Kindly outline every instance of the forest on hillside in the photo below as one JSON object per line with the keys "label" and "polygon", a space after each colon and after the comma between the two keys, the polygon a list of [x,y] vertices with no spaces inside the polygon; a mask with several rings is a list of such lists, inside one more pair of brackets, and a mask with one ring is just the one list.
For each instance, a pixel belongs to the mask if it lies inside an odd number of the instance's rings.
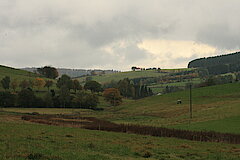
{"label": "forest on hillside", "polygon": [[240,71],[240,52],[235,52],[237,53],[234,53],[223,55],[211,57],[203,58],[196,59],[190,62],[189,61],[188,68],[206,68],[210,74],[214,75],[227,73],[232,72],[236,72]]}

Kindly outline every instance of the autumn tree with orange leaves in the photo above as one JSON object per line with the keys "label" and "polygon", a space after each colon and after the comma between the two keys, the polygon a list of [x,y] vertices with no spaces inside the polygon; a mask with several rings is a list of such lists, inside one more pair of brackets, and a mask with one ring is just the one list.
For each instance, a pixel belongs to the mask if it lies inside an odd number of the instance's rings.
{"label": "autumn tree with orange leaves", "polygon": [[109,101],[111,105],[116,106],[121,104],[122,100],[122,98],[118,89],[114,88],[107,88],[109,89],[105,89],[103,93],[103,96],[108,103]]}
{"label": "autumn tree with orange leaves", "polygon": [[38,89],[39,91],[39,89],[44,87],[45,83],[46,83],[44,79],[40,78],[36,78],[34,81],[34,87],[35,85]]}

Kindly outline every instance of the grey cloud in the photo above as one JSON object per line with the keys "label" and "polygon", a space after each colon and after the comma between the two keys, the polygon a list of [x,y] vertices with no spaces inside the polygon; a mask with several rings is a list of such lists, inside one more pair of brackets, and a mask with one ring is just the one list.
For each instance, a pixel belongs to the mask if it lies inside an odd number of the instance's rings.
{"label": "grey cloud", "polygon": [[[184,0],[153,0],[149,1],[137,0],[105,0],[101,1],[73,0],[53,0],[49,1],[45,0],[40,1],[38,0],[2,0],[0,3],[0,54],[5,56],[0,62],[1,63],[22,67],[26,65],[36,65],[51,64],[56,66],[80,68],[80,67],[109,66],[114,68],[114,65],[118,65],[127,66],[151,58],[150,54],[146,51],[138,48],[137,44],[145,39],[160,39],[177,40],[181,41],[186,40],[202,42],[220,48],[232,49],[239,48],[240,33],[239,29],[240,25],[238,18],[240,11],[238,7],[240,4],[239,0],[213,0],[209,1],[205,0],[200,1]],[[111,47],[114,53],[110,54],[103,50],[104,47]],[[126,43],[125,47],[118,45],[120,41]],[[175,61],[188,61],[180,58]],[[169,53],[162,53],[167,56]],[[195,58],[194,54],[191,58]]]}
{"label": "grey cloud", "polygon": [[93,47],[100,47],[108,44],[118,40],[138,40],[140,41],[145,38],[155,38],[162,34],[169,32],[173,29],[173,25],[169,24],[168,26],[164,26],[148,23],[147,20],[142,19],[138,19],[138,17],[122,14],[124,15],[118,16],[118,15],[107,21],[98,21],[94,24],[91,26],[87,26],[83,24],[80,24],[75,26],[71,26],[71,32],[70,36],[79,39],[83,39],[87,41],[90,45],[93,45]]}
{"label": "grey cloud", "polygon": [[239,41],[240,43],[240,33],[239,29],[231,28],[230,27],[228,24],[223,23],[221,24],[215,24],[206,26],[206,28],[201,29],[198,35],[198,41],[200,41],[204,43],[209,44],[218,48],[223,49],[230,49],[228,50],[238,49],[240,46]]}

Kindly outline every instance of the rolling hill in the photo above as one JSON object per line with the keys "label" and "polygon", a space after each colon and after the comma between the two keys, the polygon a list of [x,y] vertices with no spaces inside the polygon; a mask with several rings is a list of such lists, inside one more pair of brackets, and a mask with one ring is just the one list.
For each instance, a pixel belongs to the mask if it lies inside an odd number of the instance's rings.
{"label": "rolling hill", "polygon": [[[103,117],[119,123],[130,123],[150,125],[159,126],[172,126],[180,124],[185,124],[185,130],[189,122],[189,90],[186,91],[178,92],[157,96],[150,97],[133,102],[128,103],[124,104],[120,107],[113,110],[113,114],[110,113]],[[229,84],[219,85],[208,87],[193,89],[193,118],[191,121],[191,125],[197,124],[201,122],[216,120],[220,120],[218,125],[222,125],[222,132],[228,132],[228,124],[221,123],[224,119],[232,117],[240,117],[240,109],[239,105],[240,101],[240,83]],[[234,126],[238,133],[240,133],[240,129],[238,126],[238,121],[233,122]],[[178,99],[181,99],[183,103],[180,105],[176,103]],[[204,129],[212,129],[208,127]]]}
{"label": "rolling hill", "polygon": [[[159,126],[189,130],[206,131],[214,131],[228,133],[240,134],[239,121],[240,123],[240,110],[239,106],[240,100],[240,83],[236,82],[227,84],[193,89],[193,119],[189,119],[189,90],[166,94],[159,96],[153,96],[138,100],[124,100],[123,104],[116,107],[112,107],[105,103],[100,104],[105,109],[102,111],[95,111],[86,109],[44,108],[1,108],[0,111],[0,141],[0,157],[4,159],[54,159],[58,160],[65,159],[84,159],[88,160],[97,159],[147,159],[198,160],[225,159],[234,160],[238,160],[240,155],[240,144],[233,144],[200,142],[171,138],[155,137],[131,134],[89,130],[78,128],[74,128],[63,126],[51,126],[27,122],[22,120],[20,116],[35,112],[49,114],[78,114],[82,116],[95,117],[117,123],[136,124],[140,125]],[[2,66],[0,68],[1,75],[6,76],[15,77],[20,79],[29,78],[36,78],[35,74]],[[147,72],[145,75],[157,76],[169,73],[159,73]],[[129,72],[130,76],[143,76],[141,72]],[[176,103],[179,98],[183,101],[181,105]],[[116,78],[124,78],[120,76]],[[171,72],[176,72],[172,69]]]}
{"label": "rolling hill", "polygon": [[236,53],[227,54],[223,55],[204,58],[201,58],[193,60],[188,64],[188,68],[203,68],[207,69],[209,74],[214,75],[223,74],[231,72],[239,72],[240,70],[240,63],[239,65],[240,59],[240,52],[236,52]]}
{"label": "rolling hill", "polygon": [[[18,83],[22,81],[23,80],[33,80],[39,77],[43,78],[45,80],[51,80],[52,82],[52,79],[49,79],[41,76],[41,75],[27,71],[19,69],[12,68],[7,66],[0,65],[0,80],[4,78],[5,76],[9,76],[11,80],[12,82],[12,80],[16,80]],[[0,85],[0,90],[2,89],[2,85]],[[53,80],[54,82],[56,81],[54,80]]]}
{"label": "rolling hill", "polygon": [[25,79],[26,77],[26,79],[38,77],[40,76],[34,73],[22,70],[9,67],[0,65],[0,79],[5,78],[3,77],[8,76],[12,78],[13,79]]}
{"label": "rolling hill", "polygon": [[[174,73],[184,71],[194,70],[190,68],[185,68],[183,69],[162,69],[161,72],[159,72],[155,70],[149,70],[137,71],[133,71],[119,72],[107,74],[92,76],[91,75],[92,80],[94,80],[98,82],[103,84],[109,82],[114,81],[118,81],[123,79],[126,78],[132,79],[137,78],[145,78],[158,77],[170,74],[170,73]],[[86,77],[80,77],[82,78],[77,78],[80,82],[84,82],[86,79]]]}

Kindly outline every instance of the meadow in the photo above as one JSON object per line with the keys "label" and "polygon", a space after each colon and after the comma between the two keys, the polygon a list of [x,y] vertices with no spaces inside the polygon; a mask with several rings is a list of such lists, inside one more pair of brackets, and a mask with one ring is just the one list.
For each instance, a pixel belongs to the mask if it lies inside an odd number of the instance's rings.
{"label": "meadow", "polygon": [[[50,80],[56,82],[56,80],[49,79],[41,76],[41,75],[34,73],[22,70],[9,67],[0,65],[0,79],[1,81],[4,77],[9,76],[11,81],[12,81],[16,80],[18,84],[22,81],[25,80],[29,80],[34,81],[35,79],[40,77],[45,80]],[[47,88],[41,88],[41,91],[47,91]],[[0,84],[0,91],[3,90],[4,90]],[[20,89],[21,88],[17,87],[16,91],[20,91]],[[52,87],[52,88],[56,88],[56,87],[55,83]],[[41,94],[40,92],[39,94]]]}
{"label": "meadow", "polygon": [[[119,72],[108,74],[99,75],[91,76],[92,78],[92,80],[94,80],[98,82],[103,84],[109,82],[113,81],[117,81],[121,80],[125,78],[133,79],[135,78],[158,77],[170,74],[171,73],[175,73],[179,72],[188,71],[194,70],[195,69],[183,68],[181,69],[162,69],[160,72],[156,70],[149,70],[135,71],[131,71]],[[76,79],[80,81],[80,82],[84,82],[86,79],[86,77],[81,77]]]}
{"label": "meadow", "polygon": [[0,131],[1,135],[0,140],[0,151],[1,159],[15,160],[36,159],[56,160],[73,159],[90,160],[123,159],[145,159],[180,160],[209,160],[216,159],[237,160],[240,156],[240,145],[236,145],[221,143],[198,142],[185,140],[181,140],[173,138],[166,138],[146,136],[131,134],[88,130],[77,128],[44,125],[40,124],[29,123],[20,119],[18,114],[0,112]]}
{"label": "meadow", "polygon": [[[41,114],[77,114],[88,117],[94,117],[116,123],[132,124],[172,128],[199,131],[214,131],[224,133],[240,134],[240,130],[239,126],[240,120],[240,83],[235,83],[192,89],[193,99],[193,118],[189,119],[189,90],[161,95],[157,95],[137,100],[124,99],[122,105],[114,107],[105,102],[100,95],[100,104],[98,107],[104,108],[103,112],[86,109],[56,108],[0,108],[0,155],[1,159],[45,159],[52,160],[75,159],[142,159],[183,160],[219,160],[223,159],[236,160],[240,159],[240,145],[223,143],[190,141],[173,138],[154,137],[150,136],[125,133],[119,133],[91,130],[62,126],[52,126],[28,122],[21,119],[22,116],[30,113],[37,112]],[[25,71],[21,72],[7,68],[3,67],[1,76],[19,77],[19,79],[29,78],[28,74],[32,74]],[[159,77],[159,73],[146,71]],[[178,99],[182,99],[182,104],[176,104]],[[130,74],[140,74],[135,71]],[[179,84],[172,85],[182,85],[181,81]],[[172,73],[176,70],[170,70]],[[31,78],[35,78],[33,74]],[[102,78],[102,82],[106,81]]]}
{"label": "meadow", "polygon": [[199,131],[213,131],[225,133],[229,133],[240,134],[240,115],[238,116],[234,116],[221,119],[216,120],[212,120],[208,121],[194,123],[188,124],[183,124],[172,126],[172,128],[188,130]]}
{"label": "meadow", "polygon": [[[103,84],[107,82],[113,81],[117,81],[121,80],[125,78],[134,79],[132,78],[149,77],[156,77],[168,74],[166,73],[158,73],[157,71],[153,70],[146,70],[144,71],[135,71],[121,72],[108,74],[92,76],[91,76],[93,81],[94,80],[98,82]],[[82,78],[77,78],[80,82],[84,82],[86,78],[87,77],[80,77]]]}
{"label": "meadow", "polygon": [[[72,113],[79,113],[84,116],[91,116],[110,121],[117,123],[136,124],[164,127],[174,127],[186,129],[187,128],[191,129],[195,125],[199,123],[205,122],[207,123],[202,123],[208,125],[207,121],[219,120],[219,125],[221,124],[221,132],[240,133],[239,121],[233,121],[232,124],[233,132],[227,128],[230,127],[229,123],[222,123],[226,118],[236,117],[240,115],[240,110],[239,106],[240,100],[240,83],[234,83],[228,84],[193,89],[192,93],[193,95],[193,119],[189,118],[189,90],[166,94],[164,95],[148,97],[140,100],[125,100],[121,106],[112,107],[101,98],[101,108],[105,109],[102,111],[96,111],[84,109],[70,109],[36,108],[4,108],[4,111],[13,112],[19,112],[26,113],[37,112],[47,114]],[[204,126],[200,129],[207,130],[220,131],[217,127],[212,127]],[[178,104],[176,103],[178,99],[182,99],[182,104]]]}
{"label": "meadow", "polygon": [[32,79],[37,77],[37,75],[33,73],[18,69],[8,67],[4,66],[1,66],[0,64],[0,79],[5,78],[3,77],[8,76],[12,78],[13,79],[15,79],[22,80],[26,78],[27,79]]}

